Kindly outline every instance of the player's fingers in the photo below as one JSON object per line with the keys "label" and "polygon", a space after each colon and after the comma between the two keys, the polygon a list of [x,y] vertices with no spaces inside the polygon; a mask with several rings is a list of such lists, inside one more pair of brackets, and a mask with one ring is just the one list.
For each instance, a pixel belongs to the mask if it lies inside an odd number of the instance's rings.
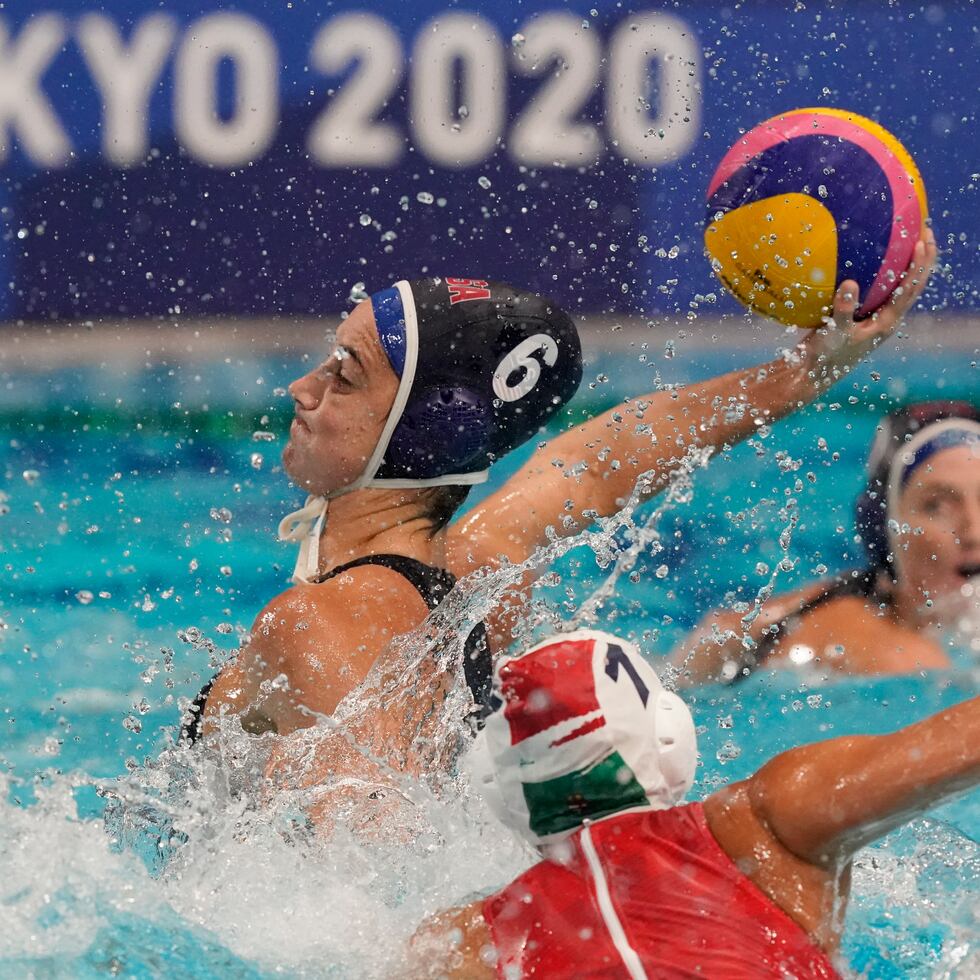
{"label": "player's fingers", "polygon": [[924,263],[917,269],[920,282],[917,295],[922,294],[935,267],[938,257],[938,248],[933,230],[927,227],[921,243],[924,250]]}
{"label": "player's fingers", "polygon": [[916,244],[910,264],[903,277],[901,284],[892,295],[891,304],[899,316],[904,315],[921,295],[925,288],[935,260],[935,242],[933,237],[931,249],[926,240],[921,240]]}
{"label": "player's fingers", "polygon": [[859,287],[857,282],[852,280],[845,280],[838,288],[835,294],[833,305],[833,319],[841,328],[852,323],[859,303]]}

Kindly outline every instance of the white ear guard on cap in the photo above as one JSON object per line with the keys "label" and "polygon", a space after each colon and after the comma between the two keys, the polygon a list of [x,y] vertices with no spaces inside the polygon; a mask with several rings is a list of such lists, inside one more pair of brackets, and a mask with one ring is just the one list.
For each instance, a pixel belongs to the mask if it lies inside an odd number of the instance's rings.
{"label": "white ear guard on cap", "polygon": [[538,846],[558,841],[576,830],[585,819],[597,819],[625,809],[644,806],[665,809],[680,802],[692,786],[697,762],[696,731],[688,708],[678,696],[664,689],[658,677],[633,644],[604,632],[585,630],[553,637],[522,655],[499,663],[495,676],[495,690],[502,706],[491,715],[468,757],[468,769],[473,782],[498,818]]}

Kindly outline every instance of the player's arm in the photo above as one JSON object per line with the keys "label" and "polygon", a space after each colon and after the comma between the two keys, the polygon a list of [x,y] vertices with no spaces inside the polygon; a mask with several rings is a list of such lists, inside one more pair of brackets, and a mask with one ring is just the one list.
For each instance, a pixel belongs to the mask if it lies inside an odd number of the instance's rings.
{"label": "player's arm", "polygon": [[834,326],[813,331],[795,350],[755,368],[730,373],[680,389],[650,394],[601,415],[551,440],[505,485],[449,532],[479,553],[479,561],[502,554],[512,561],[522,561],[548,540],[549,533],[569,537],[596,518],[615,514],[630,499],[640,475],[651,474],[643,495],[659,493],[690,450],[731,446],[748,436],[761,425],[772,423],[806,404],[841,377],[892,331],[922,292],[937,253],[931,230],[926,241],[918,242],[907,276],[907,284],[873,317],[857,322],[858,288],[856,282],[843,282],[834,299]]}
{"label": "player's arm", "polygon": [[476,980],[495,978],[492,936],[482,914],[482,901],[441,913],[423,922],[411,941],[404,975],[416,980],[432,977],[445,977],[451,980]]}
{"label": "player's arm", "polygon": [[747,783],[753,812],[772,834],[792,854],[814,865],[829,867],[849,858],[854,852],[951,795],[980,783],[980,696],[889,735],[844,737],[784,752],[759,770]]}
{"label": "player's arm", "polygon": [[692,632],[683,638],[671,653],[671,660],[681,671],[677,681],[683,685],[731,681],[744,669],[758,666],[757,647],[769,631],[788,617],[794,616],[805,605],[831,586],[824,581],[766,600],[761,606],[742,613],[729,609],[716,609],[705,615]]}

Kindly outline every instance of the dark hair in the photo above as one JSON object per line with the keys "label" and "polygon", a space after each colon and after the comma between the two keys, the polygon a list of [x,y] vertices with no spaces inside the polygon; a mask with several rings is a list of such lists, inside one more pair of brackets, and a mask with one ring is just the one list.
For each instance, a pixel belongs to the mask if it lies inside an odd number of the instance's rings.
{"label": "dark hair", "polygon": [[464,502],[470,490],[469,485],[449,485],[433,487],[425,491],[422,498],[425,505],[425,516],[431,518],[433,535],[447,525],[455,513]]}
{"label": "dark hair", "polygon": [[887,529],[888,517],[887,509],[888,481],[892,461],[895,455],[919,430],[945,419],[958,418],[980,421],[980,411],[968,402],[956,401],[933,401],[912,404],[895,411],[882,419],[868,458],[868,484],[855,504],[855,524],[868,557],[868,573],[886,570],[894,581],[895,575]]}

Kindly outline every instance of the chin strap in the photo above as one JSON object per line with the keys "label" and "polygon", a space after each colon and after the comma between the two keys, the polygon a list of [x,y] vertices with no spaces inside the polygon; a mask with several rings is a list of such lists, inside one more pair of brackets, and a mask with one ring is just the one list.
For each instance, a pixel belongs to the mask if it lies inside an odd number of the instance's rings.
{"label": "chin strap", "polygon": [[309,495],[303,507],[285,516],[279,524],[278,533],[279,540],[299,542],[300,546],[291,581],[298,583],[307,583],[319,573],[319,541],[327,516],[328,500],[325,496]]}

